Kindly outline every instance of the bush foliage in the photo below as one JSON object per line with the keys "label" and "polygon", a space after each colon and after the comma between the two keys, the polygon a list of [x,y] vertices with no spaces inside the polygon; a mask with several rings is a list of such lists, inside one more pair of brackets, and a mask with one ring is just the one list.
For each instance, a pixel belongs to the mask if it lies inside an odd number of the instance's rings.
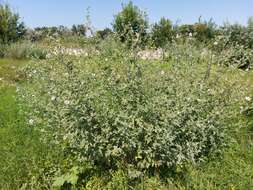
{"label": "bush foliage", "polygon": [[[213,150],[219,150],[223,143],[223,135],[224,127],[222,121],[226,107],[229,103],[230,97],[229,89],[220,91],[216,80],[204,81],[204,77],[191,65],[198,60],[185,53],[179,65],[165,71],[157,69],[153,72],[130,56],[124,55],[125,59],[112,62],[113,57],[101,57],[90,59],[86,59],[79,63],[73,60],[59,58],[55,59],[53,64],[49,61],[39,64],[34,63],[27,72],[37,89],[37,95],[33,89],[27,99],[36,113],[39,113],[37,120],[43,119],[44,125],[43,129],[54,136],[56,144],[61,144],[64,152],[76,155],[80,161],[85,161],[108,168],[116,168],[121,165],[141,171],[156,171],[165,168],[176,168],[187,163],[197,163],[204,159]],[[35,98],[40,96],[44,93],[44,98]],[[182,60],[187,60],[186,64]],[[30,91],[25,89],[26,93]]]}
{"label": "bush foliage", "polygon": [[246,50],[243,46],[237,45],[232,48],[227,49],[223,51],[219,59],[219,64],[225,66],[229,67],[233,67],[245,70],[248,70],[253,68],[253,50],[247,49]]}

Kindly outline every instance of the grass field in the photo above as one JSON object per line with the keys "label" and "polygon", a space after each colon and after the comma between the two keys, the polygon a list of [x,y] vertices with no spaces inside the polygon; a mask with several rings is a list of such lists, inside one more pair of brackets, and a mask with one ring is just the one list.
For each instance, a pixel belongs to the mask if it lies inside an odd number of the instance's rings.
{"label": "grass field", "polygon": [[43,151],[46,150],[43,146],[39,140],[39,135],[32,128],[28,127],[26,119],[23,114],[25,107],[21,107],[17,99],[17,94],[16,90],[18,85],[25,83],[24,79],[20,77],[18,70],[22,68],[28,61],[24,60],[0,59],[0,75],[2,79],[0,82],[0,146],[1,154],[0,152],[1,161],[0,166],[1,170],[0,175],[0,183],[1,189],[18,189],[21,187],[17,184],[24,184],[24,179],[29,179],[32,172],[36,167],[39,167],[39,160],[44,158]]}

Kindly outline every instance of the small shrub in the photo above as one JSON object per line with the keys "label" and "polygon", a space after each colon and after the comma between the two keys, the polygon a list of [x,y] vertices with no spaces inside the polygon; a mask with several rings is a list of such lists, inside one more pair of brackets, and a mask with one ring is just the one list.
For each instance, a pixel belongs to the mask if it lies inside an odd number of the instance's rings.
{"label": "small shrub", "polygon": [[3,44],[0,44],[0,58],[4,57],[6,53],[7,46]]}
{"label": "small shrub", "polygon": [[105,189],[110,190],[123,190],[128,189],[129,185],[128,186],[129,180],[129,179],[127,175],[126,175],[124,171],[120,170],[115,172],[112,174],[112,177],[108,184],[107,184]]}
{"label": "small shrub", "polygon": [[105,30],[100,30],[96,32],[96,34],[99,38],[103,40],[107,38],[108,37],[113,34],[113,31],[111,29],[107,28],[103,29]]}

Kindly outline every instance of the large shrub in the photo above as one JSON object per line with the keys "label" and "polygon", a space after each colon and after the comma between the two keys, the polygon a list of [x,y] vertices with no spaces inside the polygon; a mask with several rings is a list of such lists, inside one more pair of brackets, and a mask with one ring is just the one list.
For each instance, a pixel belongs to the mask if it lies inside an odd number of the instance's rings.
{"label": "large shrub", "polygon": [[126,55],[121,59],[112,58],[104,56],[77,61],[66,58],[57,58],[48,62],[38,63],[33,63],[27,71],[27,75],[32,83],[36,87],[36,91],[32,89],[25,89],[27,101],[34,110],[33,115],[35,122],[43,122],[43,133],[46,137],[52,134],[54,138],[53,142],[62,146],[63,151],[67,154],[75,155],[82,162],[87,161],[105,168],[114,168],[120,165],[140,170],[159,171],[164,168],[176,168],[187,162],[197,163],[204,159],[212,150],[218,150],[223,143],[224,128],[223,124],[224,110],[228,104],[231,93],[226,90],[220,90],[217,80],[203,81],[204,77],[194,64],[197,60],[187,54],[181,54],[180,63],[165,71],[158,66],[142,65]]}
{"label": "large shrub", "polygon": [[7,43],[16,41],[22,37],[24,36],[25,30],[24,23],[19,21],[19,16],[17,13],[13,13],[9,6],[7,5],[0,4],[0,43]]}
{"label": "large shrub", "polygon": [[253,31],[251,31],[251,27],[249,26],[248,28],[244,26],[237,24],[232,25],[228,23],[221,28],[221,32],[220,33],[222,34],[225,47],[238,45],[243,46],[246,48],[253,48]]}
{"label": "large shrub", "polygon": [[167,44],[172,41],[173,30],[172,29],[172,22],[170,20],[163,17],[157,24],[156,22],[152,28],[151,34],[153,42],[156,47],[163,47]]}
{"label": "large shrub", "polygon": [[221,52],[221,53],[219,57],[219,64],[225,66],[229,67],[233,67],[245,70],[248,70],[253,68],[253,51],[249,49],[245,49],[243,46],[237,45],[236,45]]}
{"label": "large shrub", "polygon": [[143,12],[136,6],[131,2],[127,3],[129,4],[123,6],[122,11],[118,13],[115,17],[113,24],[113,28],[116,33],[117,33],[119,37],[122,42],[127,42],[129,46],[135,45],[139,45],[144,43],[146,39],[147,34],[148,22],[146,16],[147,15]]}

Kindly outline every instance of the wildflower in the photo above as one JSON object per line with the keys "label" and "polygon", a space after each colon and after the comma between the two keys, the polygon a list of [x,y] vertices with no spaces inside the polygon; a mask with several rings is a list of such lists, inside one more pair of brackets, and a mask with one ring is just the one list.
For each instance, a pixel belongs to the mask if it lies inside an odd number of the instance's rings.
{"label": "wildflower", "polygon": [[251,97],[245,97],[245,100],[249,102],[251,101]]}
{"label": "wildflower", "polygon": [[240,113],[242,114],[245,110],[243,106],[240,106]]}
{"label": "wildflower", "polygon": [[162,70],[160,74],[163,75],[166,73]]}
{"label": "wildflower", "polygon": [[29,119],[28,123],[29,125],[33,125],[34,124],[34,120],[33,119]]}
{"label": "wildflower", "polygon": [[2,79],[4,78],[0,78],[0,81],[4,80]]}
{"label": "wildflower", "polygon": [[73,53],[76,57],[77,55],[78,57],[79,53],[77,49],[73,49]]}
{"label": "wildflower", "polygon": [[194,36],[193,35],[190,31],[189,36],[190,37]]}
{"label": "wildflower", "polygon": [[55,95],[54,97],[53,95],[51,98],[51,101],[55,101],[56,99]]}
{"label": "wildflower", "polygon": [[63,74],[66,78],[67,77],[69,76],[69,72],[68,74],[67,72]]}
{"label": "wildflower", "polygon": [[69,105],[70,103],[70,101],[69,100],[65,100],[64,103],[65,105]]}
{"label": "wildflower", "polygon": [[217,40],[216,42],[215,40],[214,45],[217,46],[218,44]]}

